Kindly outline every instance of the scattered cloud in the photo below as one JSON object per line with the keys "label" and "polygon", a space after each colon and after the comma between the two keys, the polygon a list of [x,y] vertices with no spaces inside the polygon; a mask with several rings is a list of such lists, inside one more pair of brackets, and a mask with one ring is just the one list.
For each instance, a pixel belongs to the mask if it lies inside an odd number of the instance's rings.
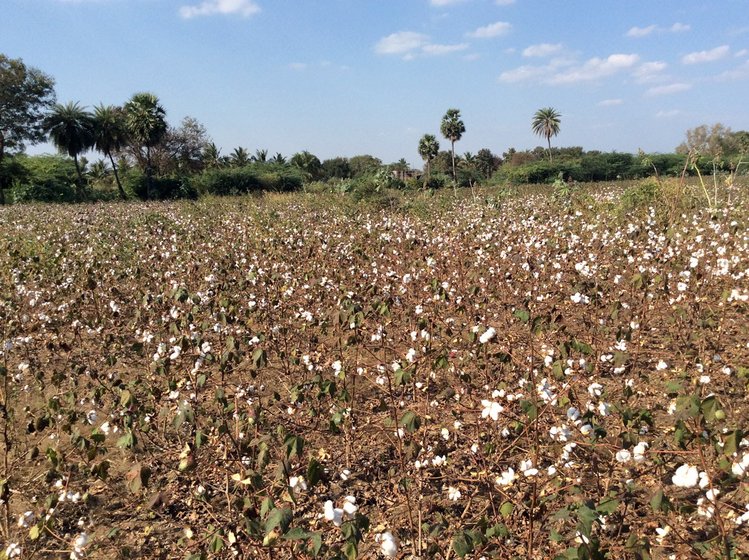
{"label": "scattered cloud", "polygon": [[260,6],[253,0],[205,0],[199,4],[180,7],[179,12],[180,16],[185,19],[189,19],[200,16],[221,15],[238,15],[242,17],[249,17],[261,11]]}
{"label": "scattered cloud", "polygon": [[726,57],[730,52],[730,47],[727,45],[723,45],[713,49],[689,53],[682,58],[682,64],[695,64],[715,61]]}
{"label": "scattered cloud", "polygon": [[511,30],[512,26],[510,23],[498,21],[494,23],[481,27],[468,34],[469,37],[482,39],[485,38],[491,38],[503,35],[507,33]]}
{"label": "scattered cloud", "polygon": [[675,109],[671,109],[673,110],[664,110],[658,111],[655,115],[656,118],[669,118],[674,117],[682,113],[680,112],[682,111]]}
{"label": "scattered cloud", "polygon": [[619,98],[616,98],[612,99],[606,99],[601,101],[596,105],[603,107],[618,106],[623,104],[625,102],[621,99]]}
{"label": "scattered cloud", "polygon": [[513,4],[517,1],[515,0],[495,0],[495,4],[499,6],[508,6]]}
{"label": "scattered cloud", "polygon": [[665,33],[669,32],[674,33],[685,32],[691,30],[691,26],[690,25],[677,22],[669,27],[663,27],[653,24],[643,27],[639,27],[635,26],[629,29],[625,35],[628,37],[639,38],[647,36],[657,32],[660,33]]}
{"label": "scattered cloud", "polygon": [[658,86],[648,89],[645,93],[645,95],[651,97],[656,96],[669,95],[678,93],[690,90],[693,86],[690,84],[680,82],[662,86]]}
{"label": "scattered cloud", "polygon": [[737,51],[734,56],[738,58],[746,56],[749,54],[749,50],[747,49],[742,49],[738,51]]}
{"label": "scattered cloud", "polygon": [[463,2],[467,0],[430,0],[430,4],[433,6],[437,7],[441,7],[458,4]]}
{"label": "scattered cloud", "polygon": [[557,53],[561,51],[563,47],[561,43],[557,44],[541,43],[543,44],[532,45],[524,49],[522,53],[524,57],[546,57]]}
{"label": "scattered cloud", "polygon": [[747,61],[742,64],[736,68],[724,72],[715,77],[716,81],[732,81],[745,79],[749,78],[749,61]]}
{"label": "scattered cloud", "polygon": [[639,60],[639,56],[635,54],[613,54],[604,59],[596,57],[590,59],[580,66],[571,68],[564,71],[553,76],[550,81],[553,84],[565,84],[595,80],[618,73],[620,71],[633,67]]}
{"label": "scattered cloud", "polygon": [[293,62],[289,64],[289,68],[293,70],[300,71],[302,71],[308,68],[308,64],[300,62]]}
{"label": "scattered cloud", "polygon": [[402,55],[404,59],[408,60],[412,59],[417,55],[443,55],[464,50],[468,48],[468,44],[464,43],[458,44],[436,44],[431,42],[429,36],[421,33],[405,31],[391,34],[383,38],[375,45],[374,49],[376,53],[384,55]]}
{"label": "scattered cloud", "polygon": [[658,27],[654,24],[646,27],[634,27],[630,28],[626,34],[626,36],[631,37],[643,37],[651,34],[656,31]]}
{"label": "scattered cloud", "polygon": [[633,71],[633,75],[637,83],[650,83],[660,81],[666,79],[666,77],[663,72],[668,66],[665,62],[657,61],[650,62],[646,62],[640,65]]}

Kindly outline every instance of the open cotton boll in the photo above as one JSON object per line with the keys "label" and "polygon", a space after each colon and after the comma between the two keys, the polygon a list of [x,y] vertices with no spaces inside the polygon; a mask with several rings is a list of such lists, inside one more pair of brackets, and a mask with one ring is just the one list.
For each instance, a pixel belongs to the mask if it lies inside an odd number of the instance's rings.
{"label": "open cotton boll", "polygon": [[672,483],[678,487],[691,488],[698,484],[699,474],[697,467],[685,463],[678,468],[672,478]]}
{"label": "open cotton boll", "polygon": [[397,555],[398,549],[398,544],[397,540],[394,536],[390,531],[386,531],[380,535],[378,535],[380,543],[380,550],[383,555],[388,558],[393,558]]}
{"label": "open cotton boll", "polygon": [[354,496],[345,496],[343,506],[343,511],[349,515],[353,515],[357,511],[358,507],[355,505],[356,499]]}

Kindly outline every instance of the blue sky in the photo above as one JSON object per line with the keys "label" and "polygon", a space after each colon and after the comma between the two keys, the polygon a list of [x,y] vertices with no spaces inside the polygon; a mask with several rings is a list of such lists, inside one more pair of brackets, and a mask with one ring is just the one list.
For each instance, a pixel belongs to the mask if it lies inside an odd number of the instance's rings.
{"label": "blue sky", "polygon": [[290,155],[305,148],[322,158],[370,153],[390,163],[402,157],[418,165],[417,143],[424,132],[439,135],[440,118],[449,107],[460,108],[467,130],[455,150],[476,152],[485,146],[500,154],[510,147],[524,150],[544,143],[530,131],[530,118],[537,109],[551,105],[562,114],[561,132],[552,144],[604,150],[668,152],[683,140],[687,128],[720,122],[736,130],[749,129],[749,1],[743,0],[297,0],[2,0],[0,51],[53,75],[59,102],[78,101],[87,106],[124,103],[134,92],[151,91],[159,96],[173,125],[188,115],[201,121],[225,155],[238,146]]}

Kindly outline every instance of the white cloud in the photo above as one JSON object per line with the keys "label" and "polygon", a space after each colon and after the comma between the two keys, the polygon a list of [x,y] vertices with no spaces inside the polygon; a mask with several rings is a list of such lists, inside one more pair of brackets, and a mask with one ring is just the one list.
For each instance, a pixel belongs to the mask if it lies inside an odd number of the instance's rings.
{"label": "white cloud", "polygon": [[405,54],[419,49],[424,45],[428,43],[428,36],[420,33],[406,31],[394,33],[383,38],[376,44],[375,51],[379,54]]}
{"label": "white cloud", "polygon": [[658,111],[655,115],[656,118],[670,118],[678,115],[682,112],[679,110],[673,109],[671,110],[664,110]]}
{"label": "white cloud", "polygon": [[513,4],[517,1],[515,0],[495,0],[495,4],[499,6],[508,6]]}
{"label": "white cloud", "polygon": [[427,44],[422,47],[422,53],[429,55],[442,55],[460,51],[464,50],[468,48],[468,44],[463,43],[461,44],[446,45],[436,44]]}
{"label": "white cloud", "polygon": [[749,61],[747,61],[742,64],[736,68],[731,70],[725,71],[714,78],[718,81],[729,81],[740,80],[744,79],[749,78]]}
{"label": "white cloud", "polygon": [[647,90],[645,93],[646,96],[655,96],[668,95],[682,92],[690,90],[693,87],[689,84],[685,83],[675,83],[667,85],[654,87]]}
{"label": "white cloud", "polygon": [[500,21],[479,28],[468,34],[470,37],[477,38],[493,38],[508,33],[513,26],[509,23]]}
{"label": "white cloud", "polygon": [[738,58],[746,56],[748,53],[749,55],[749,50],[747,49],[742,49],[738,51],[737,51],[734,56]]}
{"label": "white cloud", "polygon": [[657,26],[653,24],[646,27],[634,27],[630,28],[626,34],[626,36],[631,37],[643,37],[651,34],[657,30]]}
{"label": "white cloud", "polygon": [[218,14],[225,15],[238,15],[244,17],[248,17],[261,11],[260,6],[253,0],[205,0],[197,5],[179,7],[180,16],[186,19],[202,16],[206,16]]}
{"label": "white cloud", "polygon": [[543,44],[532,45],[523,50],[522,54],[526,57],[546,57],[559,52],[563,48],[562,44],[557,44],[541,43]]}
{"label": "white cloud", "polygon": [[662,80],[666,77],[661,73],[669,66],[665,62],[657,61],[653,61],[651,62],[646,62],[640,65],[634,70],[633,75],[638,83],[648,83]]}
{"label": "white cloud", "polygon": [[628,37],[639,38],[650,35],[656,32],[661,33],[669,32],[673,33],[684,32],[691,30],[691,26],[690,25],[677,22],[669,27],[661,27],[655,24],[653,24],[643,27],[639,27],[635,26],[629,29],[625,35]]}
{"label": "white cloud", "polygon": [[623,104],[624,102],[623,100],[619,98],[614,98],[616,99],[606,99],[601,101],[596,105],[603,107],[618,106]]}
{"label": "white cloud", "polygon": [[551,78],[550,83],[555,84],[566,84],[584,81],[590,81],[612,75],[618,72],[633,66],[639,61],[639,56],[635,54],[613,54],[604,59],[596,57],[590,59],[580,66],[572,68],[556,74]]}
{"label": "white cloud", "polygon": [[308,64],[300,62],[294,62],[289,64],[289,68],[293,70],[300,71],[305,70],[308,66]]}
{"label": "white cloud", "polygon": [[440,7],[458,4],[463,2],[466,0],[430,0],[431,5],[436,7]]}
{"label": "white cloud", "polygon": [[404,59],[409,60],[413,59],[417,54],[426,55],[443,55],[464,50],[468,48],[468,44],[464,43],[458,44],[435,44],[431,42],[429,36],[421,33],[405,31],[391,34],[381,39],[375,46],[375,52],[379,54],[388,55],[402,55]]}
{"label": "white cloud", "polygon": [[694,52],[688,54],[682,57],[682,64],[693,64],[716,61],[725,57],[729,54],[731,48],[727,45],[723,45],[710,50]]}

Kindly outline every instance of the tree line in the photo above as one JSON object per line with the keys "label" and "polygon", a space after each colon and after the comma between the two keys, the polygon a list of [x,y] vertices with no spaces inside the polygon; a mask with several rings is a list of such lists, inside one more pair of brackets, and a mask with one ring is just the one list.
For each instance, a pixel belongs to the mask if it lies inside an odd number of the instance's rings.
{"label": "tree line", "polygon": [[[211,140],[203,124],[188,116],[177,126],[169,125],[165,108],[154,93],[137,92],[120,106],[99,104],[90,110],[77,101],[57,103],[52,76],[0,53],[0,204],[5,202],[7,192],[13,192],[13,200],[85,200],[110,192],[123,199],[134,197],[145,199],[197,196],[201,194],[236,194],[258,190],[328,189],[344,192],[388,188],[432,188],[470,186],[489,182],[537,183],[550,182],[561,176],[577,182],[641,177],[657,173],[665,175],[683,172],[685,154],[702,154],[702,159],[696,158],[707,172],[716,170],[716,162],[729,166],[749,150],[749,132],[735,132],[721,124],[697,127],[687,132],[687,140],[672,154],[628,154],[553,147],[550,140],[561,132],[561,114],[551,106],[540,109],[531,117],[531,130],[546,141],[546,147],[520,151],[510,148],[500,156],[487,147],[475,152],[456,153],[456,145],[467,131],[459,109],[449,108],[440,121],[439,132],[449,144],[449,150],[441,150],[436,134],[423,134],[415,148],[425,164],[422,170],[412,170],[405,159],[387,165],[372,155],[322,159],[305,150],[289,157],[260,148],[253,153],[240,146],[224,156]],[[63,156],[25,156],[25,146],[49,140]],[[90,162],[85,155],[97,151],[103,158]]]}

